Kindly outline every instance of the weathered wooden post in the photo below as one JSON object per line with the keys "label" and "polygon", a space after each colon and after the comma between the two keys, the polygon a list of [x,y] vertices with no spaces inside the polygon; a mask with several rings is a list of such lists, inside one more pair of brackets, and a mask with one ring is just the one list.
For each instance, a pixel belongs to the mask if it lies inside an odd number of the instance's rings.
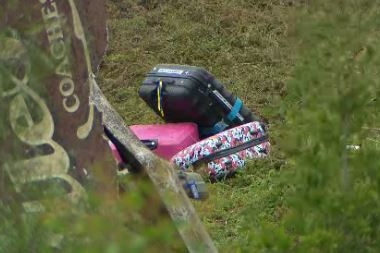
{"label": "weathered wooden post", "polygon": [[185,243],[190,252],[215,252],[217,251],[180,184],[172,165],[160,159],[144,147],[129,130],[104,97],[96,83],[94,74],[105,51],[107,40],[105,12],[104,2],[99,0],[65,1],[47,0],[24,1],[18,0],[9,1],[0,0],[0,63],[0,108],[1,112],[0,159],[0,200],[4,205],[18,206],[23,212],[41,212],[48,208],[41,199],[29,198],[27,193],[31,186],[39,188],[43,191],[48,182],[66,193],[56,197],[75,205],[86,199],[86,189],[90,187],[109,198],[115,198],[117,193],[115,165],[103,135],[104,124],[142,167],[155,186]]}

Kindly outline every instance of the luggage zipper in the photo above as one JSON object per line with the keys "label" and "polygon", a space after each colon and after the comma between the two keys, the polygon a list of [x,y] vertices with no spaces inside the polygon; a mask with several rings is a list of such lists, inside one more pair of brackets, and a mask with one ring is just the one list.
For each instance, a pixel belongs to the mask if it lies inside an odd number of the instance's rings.
{"label": "luggage zipper", "polygon": [[269,140],[268,135],[264,135],[260,137],[255,139],[254,139],[230,149],[226,149],[217,151],[214,153],[208,156],[206,156],[200,159],[193,163],[193,166],[197,167],[196,166],[202,163],[208,163],[214,160],[233,154],[241,151],[246,149],[263,143]]}

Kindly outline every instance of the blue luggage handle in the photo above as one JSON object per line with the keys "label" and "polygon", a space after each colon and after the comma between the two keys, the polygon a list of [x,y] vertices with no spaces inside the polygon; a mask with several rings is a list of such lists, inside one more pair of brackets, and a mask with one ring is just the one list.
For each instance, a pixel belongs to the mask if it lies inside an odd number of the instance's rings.
{"label": "blue luggage handle", "polygon": [[200,129],[201,134],[204,135],[213,135],[223,131],[230,126],[230,125],[237,116],[242,108],[243,104],[242,100],[238,98],[236,98],[236,100],[228,115],[220,121],[216,123],[213,127],[207,128],[205,127]]}
{"label": "blue luggage handle", "polygon": [[236,100],[228,115],[226,117],[229,122],[233,122],[233,121],[237,116],[241,109],[243,105],[243,103],[241,99],[240,98],[236,98]]}

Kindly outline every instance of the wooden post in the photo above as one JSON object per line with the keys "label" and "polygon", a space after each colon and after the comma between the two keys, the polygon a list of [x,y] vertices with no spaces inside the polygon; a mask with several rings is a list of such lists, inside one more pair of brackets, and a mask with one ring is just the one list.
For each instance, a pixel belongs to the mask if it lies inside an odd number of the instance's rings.
{"label": "wooden post", "polygon": [[208,252],[213,253],[218,251],[199,218],[193,206],[182,187],[179,181],[177,174],[173,165],[158,157],[144,146],[130,130],[125,124],[122,119],[112,107],[102,93],[96,84],[89,99],[103,115],[103,123],[129,152],[131,152],[142,166],[157,189],[168,211],[178,228],[180,234],[185,242],[189,252]]}

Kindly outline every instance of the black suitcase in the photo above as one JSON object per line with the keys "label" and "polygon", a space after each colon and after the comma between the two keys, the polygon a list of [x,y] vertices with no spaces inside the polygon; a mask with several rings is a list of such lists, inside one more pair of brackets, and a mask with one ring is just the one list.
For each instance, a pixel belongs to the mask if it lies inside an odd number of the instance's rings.
{"label": "black suitcase", "polygon": [[224,88],[224,86],[207,71],[203,68],[183,65],[174,65],[162,64],[156,66],[148,73],[139,90],[140,97],[159,115],[167,122],[194,122],[198,124],[201,136],[204,137],[212,135],[231,127],[254,121],[259,121],[258,117],[254,116],[250,110],[244,106],[241,100]]}

